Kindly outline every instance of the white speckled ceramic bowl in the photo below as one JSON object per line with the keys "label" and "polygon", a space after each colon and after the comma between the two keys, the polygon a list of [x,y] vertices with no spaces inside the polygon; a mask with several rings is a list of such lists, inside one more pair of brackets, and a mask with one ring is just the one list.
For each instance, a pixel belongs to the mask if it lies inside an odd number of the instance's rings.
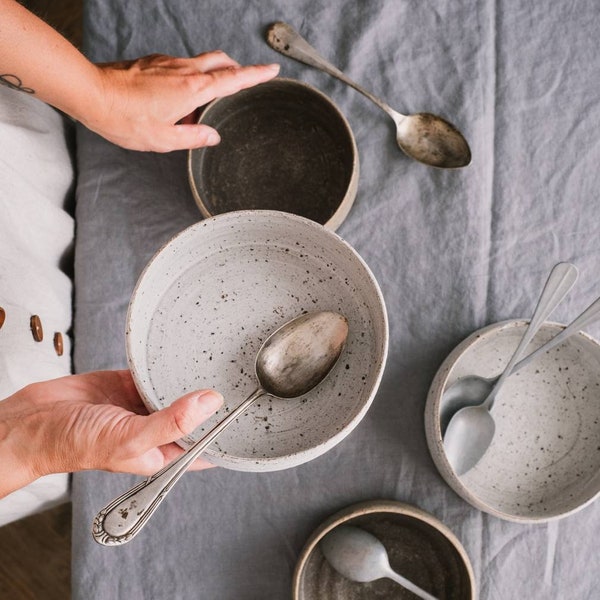
{"label": "white speckled ceramic bowl", "polygon": [[[472,374],[493,377],[502,371],[525,331],[527,321],[513,320],[491,325],[475,332],[455,348],[439,369],[432,383],[426,404],[425,419],[427,439],[432,456],[442,476],[457,493],[477,508],[503,519],[522,522],[539,522],[563,517],[576,511],[594,500],[600,492],[600,345],[586,334],[580,333],[544,355],[507,380],[495,401],[492,411],[496,424],[496,433],[491,445],[481,461],[460,478],[453,471],[444,452],[439,419],[440,403],[444,390],[460,378]],[[558,333],[564,326],[554,323],[546,323],[531,343],[532,350]]]}
{"label": "white speckled ceramic bowl", "polygon": [[127,340],[128,361],[138,388],[149,410],[160,409],[187,392],[202,388],[218,389],[225,397],[224,408],[181,443],[185,447],[199,438],[258,387],[254,367],[256,353],[267,336],[284,323],[305,312],[328,310],[341,312],[349,321],[349,338],[339,361],[326,379],[312,391],[298,399],[282,400],[264,396],[206,450],[206,457],[223,467],[251,471],[268,471],[296,466],[322,454],[346,437],[365,415],[379,386],[387,355],[388,327],[384,301],[375,278],[359,255],[336,234],[305,218],[276,211],[243,211],[224,214],[195,224],[175,237],[155,255],[141,276],[133,294],[128,311]]}
{"label": "white speckled ceramic bowl", "polygon": [[387,599],[417,597],[388,579],[380,579],[370,583],[357,583],[349,581],[331,567],[321,552],[319,543],[324,536],[336,527],[343,524],[359,527],[375,535],[386,548],[392,568],[441,600],[474,600],[476,596],[474,575],[469,559],[461,543],[447,527],[433,516],[415,507],[395,501],[375,500],[360,503],[347,507],[326,520],[311,536],[305,545],[298,560],[293,579],[293,600],[364,600],[376,598]]}

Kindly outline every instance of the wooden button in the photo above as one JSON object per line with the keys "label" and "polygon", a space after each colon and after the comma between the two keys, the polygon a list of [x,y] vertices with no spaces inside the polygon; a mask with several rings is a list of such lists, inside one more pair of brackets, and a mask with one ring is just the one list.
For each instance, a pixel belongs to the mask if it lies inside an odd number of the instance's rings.
{"label": "wooden button", "polygon": [[1,329],[5,321],[6,315],[5,311],[1,306],[0,309],[0,327]]}
{"label": "wooden button", "polygon": [[53,340],[56,353],[58,356],[62,356],[64,351],[62,334],[60,332],[56,332],[55,331]]}
{"label": "wooden button", "polygon": [[43,330],[41,321],[39,315],[33,315],[30,319],[30,327],[33,337],[36,342],[41,342],[43,339]]}

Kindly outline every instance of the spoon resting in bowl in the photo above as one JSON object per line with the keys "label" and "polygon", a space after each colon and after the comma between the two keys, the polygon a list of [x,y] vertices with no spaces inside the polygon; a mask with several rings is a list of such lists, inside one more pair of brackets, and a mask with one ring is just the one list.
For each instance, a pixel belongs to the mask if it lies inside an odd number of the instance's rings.
{"label": "spoon resting in bowl", "polygon": [[333,569],[349,580],[360,583],[366,583],[383,578],[391,579],[424,600],[436,600],[436,598],[403,576],[395,572],[391,567],[386,549],[379,539],[370,533],[358,527],[347,525],[340,525],[329,532],[320,542],[320,547],[325,557]]}
{"label": "spoon resting in bowl", "polygon": [[100,544],[111,546],[123,544],[134,538],[149,520],[168,493],[194,460],[230,425],[245,412],[257,399],[266,394],[282,399],[292,399],[307,393],[320,383],[332,370],[343,350],[348,334],[348,323],[345,317],[337,313],[325,311],[304,314],[288,322],[271,334],[258,351],[255,362],[255,369],[259,387],[242,403],[203,437],[189,448],[179,457],[154,474],[111,502],[97,514],[93,524],[93,537]]}
{"label": "spoon resting in bowl", "polygon": [[[481,404],[490,393],[501,375],[491,378],[474,375],[470,375],[459,379],[445,390],[442,396],[440,406],[440,424],[442,436],[444,436],[448,424],[453,415],[463,407]],[[512,375],[523,369],[541,355],[549,351],[588,326],[600,320],[600,297],[590,305],[574,320],[560,332],[515,365],[509,375]]]}
{"label": "spoon resting in bowl", "polygon": [[471,163],[471,153],[468,143],[456,127],[441,117],[427,112],[405,115],[394,110],[386,103],[363,88],[326,60],[295,30],[288,24],[281,22],[271,24],[267,32],[267,42],[275,50],[302,63],[315,67],[344,82],[365,96],[391,117],[396,126],[396,141],[401,150],[410,157],[429,166],[448,169],[464,167]]}
{"label": "spoon resting in bowl", "polygon": [[578,269],[570,263],[558,263],[552,270],[544,287],[532,317],[522,338],[504,370],[482,403],[461,408],[451,417],[443,437],[444,448],[448,461],[458,476],[463,475],[477,464],[487,450],[495,434],[495,422],[490,410],[493,403],[502,386],[525,351],[528,345],[544,322],[573,286],[578,276]]}

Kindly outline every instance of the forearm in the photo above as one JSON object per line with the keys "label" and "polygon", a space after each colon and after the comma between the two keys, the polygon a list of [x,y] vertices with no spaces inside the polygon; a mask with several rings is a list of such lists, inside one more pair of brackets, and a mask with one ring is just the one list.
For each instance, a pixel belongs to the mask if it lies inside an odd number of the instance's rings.
{"label": "forearm", "polygon": [[82,110],[90,103],[90,95],[99,93],[101,89],[101,80],[98,68],[84,57],[79,51],[55,30],[27,10],[15,0],[0,0],[0,75],[4,84],[34,95],[79,120],[83,120]]}

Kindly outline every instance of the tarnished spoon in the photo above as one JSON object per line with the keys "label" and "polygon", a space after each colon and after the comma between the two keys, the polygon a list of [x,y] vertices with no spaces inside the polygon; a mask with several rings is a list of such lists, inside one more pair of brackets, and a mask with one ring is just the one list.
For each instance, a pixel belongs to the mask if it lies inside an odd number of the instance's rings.
{"label": "tarnished spoon", "polygon": [[161,502],[190,465],[216,437],[239,417],[260,397],[266,394],[283,399],[295,398],[308,392],[321,382],[335,365],[344,347],[348,333],[348,324],[345,317],[337,313],[325,311],[305,314],[290,321],[271,334],[258,351],[254,369],[260,386],[239,406],[183,454],[161,470],[114,500],[98,513],[93,524],[93,538],[101,544],[112,546],[128,542],[143,528]]}
{"label": "tarnished spoon", "polygon": [[430,113],[423,112],[410,115],[404,115],[394,110],[386,103],[363,88],[326,60],[296,31],[288,23],[276,22],[270,26],[267,32],[267,42],[275,50],[294,59],[319,69],[339,79],[364,95],[390,116],[396,125],[396,138],[398,146],[410,157],[427,165],[442,168],[457,168],[467,166],[471,161],[471,153],[468,143],[456,127],[441,117]]}

